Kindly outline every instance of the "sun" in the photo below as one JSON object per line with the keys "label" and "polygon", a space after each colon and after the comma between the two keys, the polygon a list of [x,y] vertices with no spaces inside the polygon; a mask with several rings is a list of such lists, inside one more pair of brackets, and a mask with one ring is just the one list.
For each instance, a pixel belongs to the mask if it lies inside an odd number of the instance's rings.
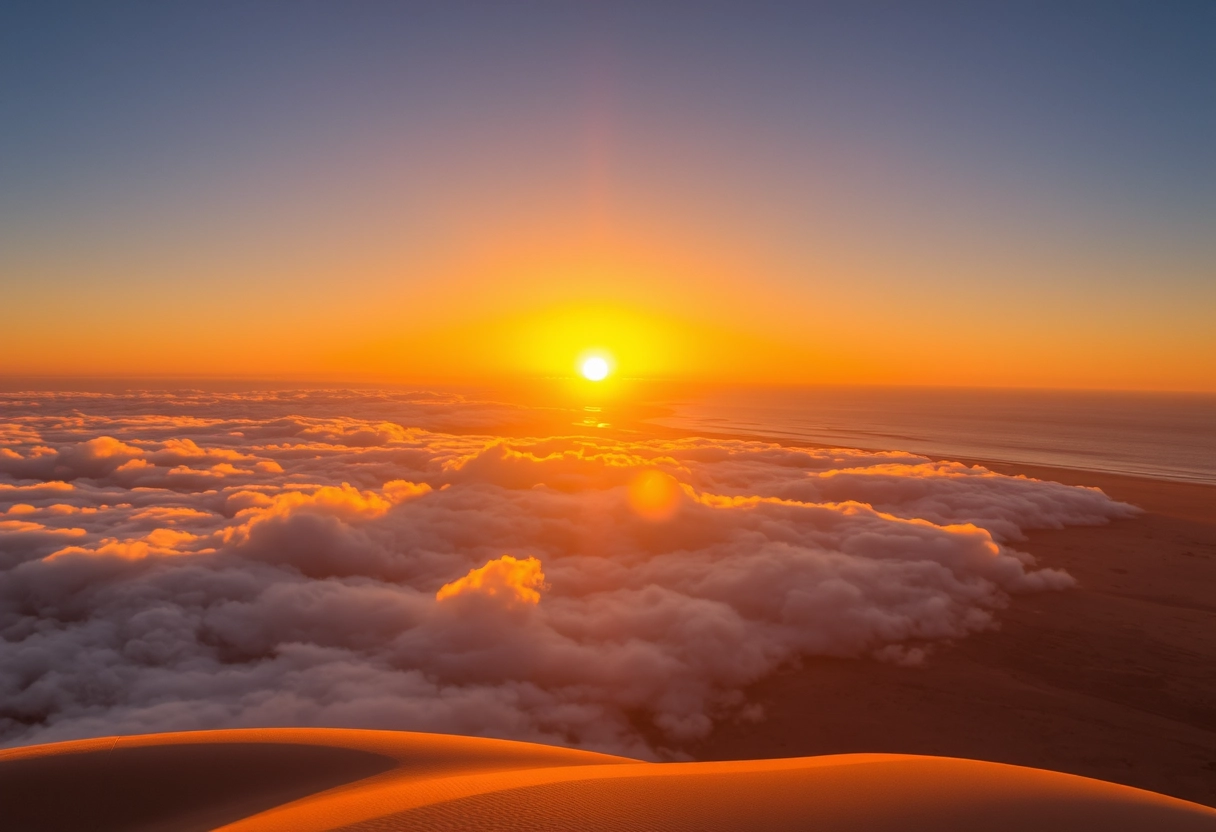
{"label": "sun", "polygon": [[590,381],[601,381],[607,377],[610,370],[608,362],[602,357],[598,356],[590,356],[583,361],[580,369],[583,376]]}

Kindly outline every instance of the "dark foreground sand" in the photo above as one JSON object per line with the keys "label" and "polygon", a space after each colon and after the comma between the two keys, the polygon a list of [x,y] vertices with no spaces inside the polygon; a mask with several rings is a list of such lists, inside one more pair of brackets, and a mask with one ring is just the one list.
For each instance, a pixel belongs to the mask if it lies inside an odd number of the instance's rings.
{"label": "dark foreground sand", "polygon": [[1017,597],[1001,615],[1001,629],[940,647],[922,668],[900,668],[869,661],[815,659],[754,686],[748,697],[763,704],[768,718],[758,724],[724,724],[704,743],[686,750],[699,760],[878,752],[958,756],[1052,769],[1130,785],[1216,806],[1216,486],[1158,481],[1077,471],[982,463],[996,471],[1103,488],[1109,495],[1144,508],[1144,516],[1103,526],[1034,532],[1019,547],[1035,555],[1043,565],[1066,568],[1081,584],[1074,590]]}
{"label": "dark foreground sand", "polygon": [[1081,830],[1216,830],[1216,810],[1127,787],[1045,771],[955,759],[871,755],[734,762],[653,764],[585,752],[512,742],[414,733],[319,729],[270,729],[186,733],[73,742],[0,751],[0,822],[5,830],[111,830],[192,832],[216,828],[237,832],[348,830],[691,830],[742,832],[777,830],[921,830],[972,829],[1047,832]]}

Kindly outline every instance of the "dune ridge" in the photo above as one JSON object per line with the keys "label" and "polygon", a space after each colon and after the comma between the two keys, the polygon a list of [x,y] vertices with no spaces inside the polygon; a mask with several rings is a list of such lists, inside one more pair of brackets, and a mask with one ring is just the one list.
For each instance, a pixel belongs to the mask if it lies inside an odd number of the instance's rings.
{"label": "dune ridge", "polygon": [[338,729],[236,729],[83,740],[0,751],[0,813],[13,830],[127,830],[149,832],[221,829],[225,832],[437,830],[746,830],[760,832],[809,828],[838,830],[1003,829],[1216,830],[1216,809],[1104,781],[1036,769],[961,759],[888,754],[863,754],[725,762],[655,763],[539,744],[448,735]]}

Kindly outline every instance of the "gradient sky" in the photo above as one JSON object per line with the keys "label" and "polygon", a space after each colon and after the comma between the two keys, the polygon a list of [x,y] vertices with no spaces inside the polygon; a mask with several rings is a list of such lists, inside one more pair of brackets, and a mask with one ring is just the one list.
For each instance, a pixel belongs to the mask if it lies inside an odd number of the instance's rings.
{"label": "gradient sky", "polygon": [[568,373],[585,348],[611,351],[622,374],[729,380],[1092,387],[1216,390],[1216,3],[1083,3],[481,3],[4,3],[0,9],[0,374],[143,374],[439,380]]}

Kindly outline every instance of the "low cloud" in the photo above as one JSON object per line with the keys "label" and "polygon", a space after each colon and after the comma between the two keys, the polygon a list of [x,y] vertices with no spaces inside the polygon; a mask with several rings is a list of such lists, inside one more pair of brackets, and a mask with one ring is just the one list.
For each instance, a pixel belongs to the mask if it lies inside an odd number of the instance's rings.
{"label": "low cloud", "polygon": [[433,395],[315,392],[258,396],[171,395],[0,397],[0,742],[15,744],[115,733],[235,726],[322,725],[449,731],[565,743],[652,757],[707,734],[721,717],[753,713],[741,691],[782,665],[810,655],[916,663],[941,644],[993,626],[1012,595],[1068,588],[1074,579],[1013,548],[1026,529],[1100,523],[1135,512],[1102,493],[898,453],[802,449],[750,441],[507,439],[489,428],[524,423],[521,409]]}

